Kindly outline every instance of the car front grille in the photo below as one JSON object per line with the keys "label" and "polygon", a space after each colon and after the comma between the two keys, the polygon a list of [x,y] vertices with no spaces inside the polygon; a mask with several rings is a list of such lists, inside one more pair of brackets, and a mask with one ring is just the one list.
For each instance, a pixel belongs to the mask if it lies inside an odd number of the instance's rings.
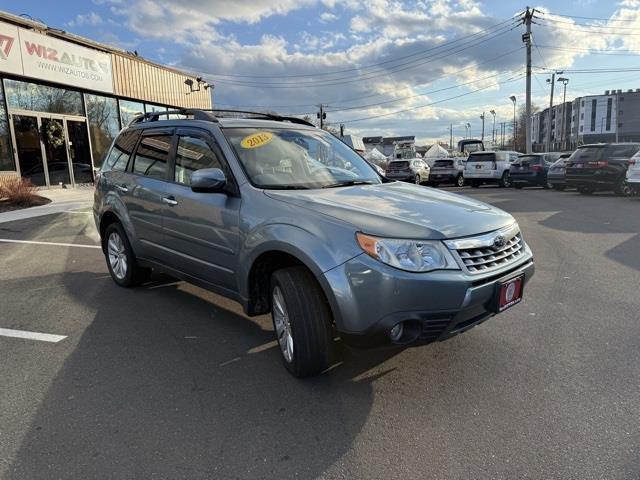
{"label": "car front grille", "polygon": [[470,274],[486,273],[511,264],[523,256],[525,252],[525,245],[518,227],[514,225],[480,237],[455,240],[445,242],[450,249],[454,252],[460,262]]}
{"label": "car front grille", "polygon": [[524,253],[524,247],[520,233],[509,240],[503,248],[488,247],[480,248],[462,249],[457,251],[461,260],[469,272],[474,273],[479,273],[489,271],[502,266],[507,265],[514,261]]}

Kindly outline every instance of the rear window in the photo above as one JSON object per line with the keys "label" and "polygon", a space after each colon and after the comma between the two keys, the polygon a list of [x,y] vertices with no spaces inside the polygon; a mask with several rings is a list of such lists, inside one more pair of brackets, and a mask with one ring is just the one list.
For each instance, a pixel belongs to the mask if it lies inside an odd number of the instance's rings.
{"label": "rear window", "polygon": [[607,147],[606,156],[610,158],[620,157],[624,157],[629,158],[633,156],[638,151],[640,147],[635,144],[630,145],[611,145]]}
{"label": "rear window", "polygon": [[522,156],[520,157],[515,161],[512,163],[516,165],[525,164],[541,164],[543,159],[539,156],[533,155],[529,155],[531,156]]}
{"label": "rear window", "polygon": [[496,157],[495,153],[472,153],[468,158],[467,162],[494,162],[496,158]]}
{"label": "rear window", "polygon": [[604,146],[600,147],[586,147],[577,149],[571,156],[569,160],[573,162],[580,161],[580,162],[587,161],[599,161],[603,154],[605,150]]}
{"label": "rear window", "polygon": [[407,161],[394,161],[389,163],[389,168],[395,168],[399,169],[401,168],[405,168],[409,166],[409,162]]}
{"label": "rear window", "polygon": [[434,163],[434,167],[448,167],[453,166],[453,161],[451,160],[436,160]]}

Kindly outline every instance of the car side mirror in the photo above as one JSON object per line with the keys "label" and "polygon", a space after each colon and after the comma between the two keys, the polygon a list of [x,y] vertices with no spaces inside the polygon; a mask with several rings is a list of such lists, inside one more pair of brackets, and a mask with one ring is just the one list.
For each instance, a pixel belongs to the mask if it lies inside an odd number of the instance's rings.
{"label": "car side mirror", "polygon": [[207,168],[194,171],[191,177],[191,187],[192,191],[202,193],[218,193],[223,192],[227,182],[226,177],[222,170],[215,168]]}

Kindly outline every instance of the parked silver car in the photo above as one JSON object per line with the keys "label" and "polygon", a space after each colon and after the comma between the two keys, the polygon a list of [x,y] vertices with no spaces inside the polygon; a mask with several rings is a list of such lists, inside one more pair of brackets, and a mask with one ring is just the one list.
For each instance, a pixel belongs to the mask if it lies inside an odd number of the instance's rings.
{"label": "parked silver car", "polygon": [[420,159],[397,159],[390,161],[386,169],[386,177],[390,179],[404,181],[410,181],[416,184],[421,184],[428,181],[430,173],[430,168],[424,160]]}
{"label": "parked silver car", "polygon": [[159,120],[157,112],[138,117],[117,136],[97,178],[93,211],[110,275],[119,286],[130,287],[148,280],[152,267],[239,301],[247,315],[271,314],[283,362],[294,376],[314,375],[329,367],[336,333],[345,341],[378,340],[404,345],[444,340],[473,327],[521,301],[525,284],[534,273],[533,257],[513,216],[498,209],[462,196],[389,180],[377,174],[359,155],[334,136],[302,120],[268,115],[258,118],[221,118],[208,111],[178,110],[190,119]]}
{"label": "parked silver car", "polygon": [[463,187],[465,185],[465,181],[463,173],[466,160],[465,158],[451,158],[447,159],[436,159],[430,171],[429,184],[436,186],[442,183],[452,183],[459,187]]}

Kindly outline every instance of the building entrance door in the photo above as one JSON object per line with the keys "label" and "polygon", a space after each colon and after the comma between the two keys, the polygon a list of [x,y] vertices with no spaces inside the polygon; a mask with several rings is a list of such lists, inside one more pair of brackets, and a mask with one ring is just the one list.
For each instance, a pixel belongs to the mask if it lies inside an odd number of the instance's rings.
{"label": "building entrance door", "polygon": [[60,115],[54,115],[20,111],[11,113],[11,128],[13,132],[14,148],[21,176],[30,180],[36,186],[56,186],[73,185],[93,182],[93,173],[91,159],[91,153],[86,121],[85,117],[76,117]]}

